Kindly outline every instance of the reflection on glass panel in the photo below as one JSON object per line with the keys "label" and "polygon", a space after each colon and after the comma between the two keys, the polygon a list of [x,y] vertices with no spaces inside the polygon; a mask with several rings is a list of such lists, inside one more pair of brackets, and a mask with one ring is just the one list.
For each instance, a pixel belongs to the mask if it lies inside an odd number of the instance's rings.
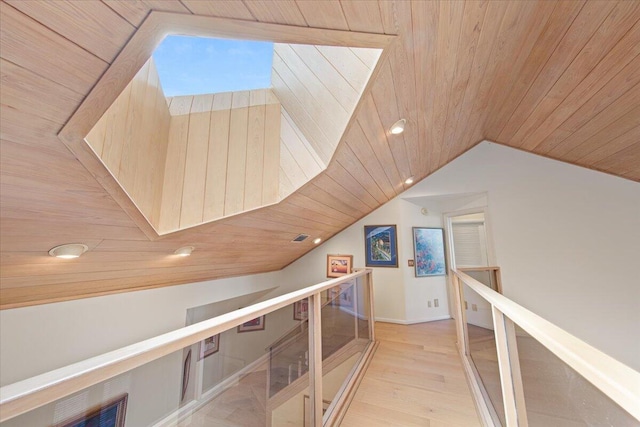
{"label": "reflection on glass panel", "polygon": [[486,271],[465,271],[466,274],[483,284],[496,291],[498,291],[496,282],[495,277],[495,270],[488,270]]}
{"label": "reflection on glass panel", "polygon": [[[56,426],[65,427],[90,425],[137,426],[145,426],[154,425],[163,420],[177,420],[179,410],[195,398],[196,370],[197,357],[196,346],[190,346],[132,370],[36,409],[0,424],[3,427],[43,427]],[[108,424],[97,424],[105,421]]]}
{"label": "reflection on glass panel", "polygon": [[369,343],[369,297],[363,277],[359,277],[351,281],[328,290],[328,302],[322,309],[323,376],[323,400],[330,403],[338,396],[338,392],[342,386],[350,377],[355,366],[360,359],[366,347]]}
{"label": "reflection on glass panel", "polygon": [[463,307],[465,311],[469,341],[469,346],[471,358],[478,374],[485,392],[493,406],[496,415],[502,425],[506,425],[502,395],[492,314],[490,304],[474,291],[466,285],[463,285]]}
{"label": "reflection on glass panel", "polygon": [[519,328],[516,328],[517,342],[529,426],[614,426],[618,427],[639,426],[640,423],[594,386],[528,334]]}
{"label": "reflection on glass panel", "polygon": [[299,379],[308,381],[305,375],[309,371],[308,308],[308,300],[304,299],[295,303],[287,308],[293,321],[292,326],[287,330],[272,343],[269,348],[270,352],[270,377],[269,396],[272,397]]}

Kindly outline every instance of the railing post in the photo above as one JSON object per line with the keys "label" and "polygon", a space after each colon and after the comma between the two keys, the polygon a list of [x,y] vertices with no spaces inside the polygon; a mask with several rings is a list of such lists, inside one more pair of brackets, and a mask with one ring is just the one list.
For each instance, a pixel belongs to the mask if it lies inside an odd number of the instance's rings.
{"label": "railing post", "polygon": [[309,387],[311,396],[310,403],[310,415],[311,425],[315,427],[322,427],[322,347],[321,310],[322,304],[321,297],[321,293],[317,293],[309,297],[309,374]]}
{"label": "railing post", "polygon": [[358,287],[358,278],[356,278],[353,287],[352,285],[353,310],[354,312],[355,330],[354,334],[356,341],[359,337],[359,311],[360,307],[358,303],[359,303]]}
{"label": "railing post", "polygon": [[468,338],[466,326],[466,315],[464,307],[463,294],[460,281],[457,275],[452,272],[452,280],[454,291],[456,312],[457,334],[459,350],[462,355],[469,356],[469,351]]}
{"label": "railing post", "polygon": [[507,426],[527,427],[528,426],[520,368],[517,351],[517,345],[514,326],[512,321],[505,316],[499,309],[492,305],[493,320],[496,345],[505,412],[505,417]]}
{"label": "railing post", "polygon": [[369,336],[371,341],[374,342],[375,340],[375,327],[374,322],[375,324],[374,307],[374,293],[372,275],[372,271],[368,271],[366,275],[365,274],[367,284],[366,288],[368,292],[369,306]]}

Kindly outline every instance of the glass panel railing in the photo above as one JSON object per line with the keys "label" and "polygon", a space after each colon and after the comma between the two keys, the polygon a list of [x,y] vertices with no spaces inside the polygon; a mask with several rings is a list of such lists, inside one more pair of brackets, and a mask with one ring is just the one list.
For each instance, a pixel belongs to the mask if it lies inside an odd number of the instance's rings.
{"label": "glass panel railing", "polygon": [[198,344],[177,351],[110,379],[38,408],[2,423],[1,427],[38,427],[117,426],[149,426],[173,420],[175,426],[180,418],[190,418],[193,414],[193,403],[196,398]]}
{"label": "glass panel railing", "polygon": [[539,342],[521,329],[516,326],[516,337],[526,409],[529,426],[612,426],[621,427],[640,426],[639,422],[583,377],[556,356]]}
{"label": "glass panel railing", "polygon": [[322,326],[323,334],[322,338],[323,354],[323,410],[326,410],[335,399],[340,397],[339,392],[345,382],[349,380],[354,369],[370,341],[369,334],[369,296],[363,278],[359,277],[349,282],[328,290],[329,294],[329,302],[322,309]]}
{"label": "glass panel railing", "polygon": [[468,339],[470,358],[484,388],[483,392],[492,404],[495,415],[502,425],[506,425],[499,370],[498,361],[491,306],[487,301],[466,285],[462,285],[463,302],[462,306],[465,311],[467,325]]}
{"label": "glass panel railing", "polygon": [[[0,389],[0,418],[5,420],[0,427],[76,427],[97,425],[141,427],[148,426],[299,426],[310,425],[310,403],[315,391],[309,388],[309,368],[313,363],[310,351],[307,296],[313,295],[320,300],[321,293],[326,293],[321,310],[322,336],[314,338],[323,343],[322,384],[325,409],[339,392],[370,342],[370,301],[368,271],[326,292],[324,283],[309,290],[302,290],[194,324],[178,330]],[[106,378],[103,382],[81,389],[89,383]],[[192,344],[174,352],[177,345]],[[21,408],[32,408],[20,416]],[[256,318],[251,318],[258,313],[267,313]]]}
{"label": "glass panel railing", "polygon": [[495,276],[495,270],[479,270],[475,271],[465,271],[466,274],[483,284],[496,291],[498,291]]}
{"label": "glass panel railing", "polygon": [[293,326],[288,329],[283,336],[278,338],[270,348],[270,374],[269,397],[272,398],[281,391],[297,381],[302,379],[308,386],[308,379],[306,375],[309,369],[308,299],[305,298],[285,308]]}

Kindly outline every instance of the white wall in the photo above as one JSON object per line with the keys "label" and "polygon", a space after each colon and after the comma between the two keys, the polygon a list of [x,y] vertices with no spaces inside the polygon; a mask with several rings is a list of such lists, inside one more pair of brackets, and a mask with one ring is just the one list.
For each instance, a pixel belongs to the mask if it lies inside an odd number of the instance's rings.
{"label": "white wall", "polygon": [[[412,227],[442,227],[442,214],[437,211],[430,212],[428,216],[421,215],[419,206],[397,197],[338,234],[284,269],[281,287],[268,296],[270,297],[326,280],[326,254],[349,254],[354,256],[354,268],[365,267],[364,242],[364,225],[379,225],[396,224],[398,236],[398,268],[373,267],[375,314],[376,320],[407,324],[449,318],[445,276],[415,278],[414,267],[408,267],[407,261],[414,258]],[[439,299],[439,307],[427,308],[427,300]]]}
{"label": "white wall", "polygon": [[537,156],[496,144],[484,142],[408,190],[402,197],[419,197],[462,193],[487,192],[489,221],[497,264],[501,267],[505,295],[635,369],[640,371],[640,341],[637,329],[640,322],[640,274],[637,266],[640,255],[640,184],[605,174]]}
{"label": "white wall", "polygon": [[185,326],[186,312],[189,308],[227,299],[271,288],[279,283],[280,272],[270,273],[140,291],[0,311],[0,382],[4,385],[45,372]]}

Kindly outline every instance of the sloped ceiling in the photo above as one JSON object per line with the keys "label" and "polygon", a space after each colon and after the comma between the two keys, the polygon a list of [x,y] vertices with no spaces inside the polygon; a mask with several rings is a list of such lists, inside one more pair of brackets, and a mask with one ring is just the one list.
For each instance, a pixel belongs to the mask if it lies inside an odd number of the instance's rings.
{"label": "sloped ceiling", "polygon": [[[300,232],[327,239],[404,190],[404,177],[424,178],[485,138],[507,145],[636,181],[640,181],[640,2],[620,1],[461,2],[449,1],[215,1],[179,0],[111,1],[39,1],[3,0],[0,4],[1,69],[2,79],[0,122],[1,153],[0,226],[1,274],[0,307],[8,308],[280,269],[313,248],[311,241],[295,244],[289,241]],[[152,9],[290,25],[399,35],[326,171],[280,203],[152,241],[104,189],[58,138],[57,134]],[[51,247],[68,242],[84,242],[91,250],[75,261],[57,260],[46,255]],[[386,131],[400,116],[409,119],[404,135],[390,136]],[[184,244],[197,247],[192,257],[180,258],[170,255]]]}

